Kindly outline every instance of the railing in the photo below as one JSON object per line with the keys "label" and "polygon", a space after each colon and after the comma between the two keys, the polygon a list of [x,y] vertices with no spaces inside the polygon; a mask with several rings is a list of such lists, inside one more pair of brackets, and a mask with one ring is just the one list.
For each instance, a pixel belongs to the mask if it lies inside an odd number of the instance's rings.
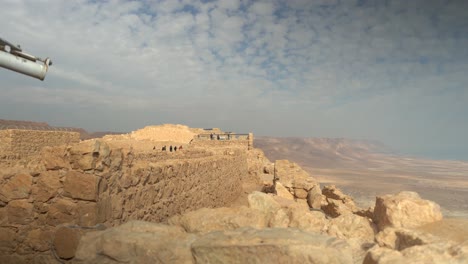
{"label": "railing", "polygon": [[206,140],[248,140],[249,134],[228,133],[212,133],[210,134],[201,134],[197,135],[198,140],[199,139]]}

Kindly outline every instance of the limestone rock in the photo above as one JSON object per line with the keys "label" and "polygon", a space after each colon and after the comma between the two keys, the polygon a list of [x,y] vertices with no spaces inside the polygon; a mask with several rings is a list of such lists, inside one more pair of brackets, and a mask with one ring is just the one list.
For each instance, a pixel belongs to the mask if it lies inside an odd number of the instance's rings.
{"label": "limestone rock", "polygon": [[260,230],[249,228],[242,228],[237,230],[227,231],[220,231],[207,234],[194,241],[192,245],[192,251],[196,263],[308,263],[352,263],[352,258],[349,246],[346,242],[330,237],[307,232],[296,229],[286,229],[282,228],[264,229]]}
{"label": "limestone rock", "polygon": [[41,152],[41,159],[44,166],[46,170],[58,170],[66,168],[70,168],[70,164],[63,155],[66,153],[66,149],[63,147],[44,147]]}
{"label": "limestone rock", "polygon": [[320,209],[321,207],[322,202],[324,198],[322,194],[319,186],[318,185],[309,190],[306,198],[307,200],[307,202],[310,208],[316,209]]}
{"label": "limestone rock", "polygon": [[429,264],[446,263],[458,263],[460,264],[467,263],[468,257],[468,240],[463,243],[456,245],[446,242],[435,243],[426,245],[416,246],[409,247],[401,251],[393,250],[376,246],[369,251],[364,260],[363,264],[381,264],[400,263],[404,264],[421,263]]}
{"label": "limestone rock", "polygon": [[322,204],[321,209],[329,216],[334,217],[332,218],[337,217],[341,215],[348,215],[353,213],[353,209],[355,209],[352,205],[346,204],[341,200],[336,200],[331,198],[327,198],[326,201],[325,205]]}
{"label": "limestone rock", "polygon": [[64,188],[64,195],[68,197],[73,197],[71,198],[92,201],[96,201],[97,199],[99,182],[100,178],[93,175],[81,173],[76,171],[70,171],[65,175]]}
{"label": "limestone rock", "polygon": [[275,200],[272,195],[269,195],[261,192],[255,191],[248,195],[248,199],[249,207],[255,209],[256,209],[262,212],[266,215],[271,215],[273,214],[281,208],[281,205],[277,202]]}
{"label": "limestone rock", "polygon": [[77,203],[78,222],[80,226],[85,226],[87,227],[96,225],[98,222],[98,207],[96,203],[90,202],[83,202],[81,201]]}
{"label": "limestone rock", "polygon": [[275,193],[275,187],[274,176],[270,174],[261,174],[260,176],[262,183],[262,192],[269,193]]}
{"label": "limestone rock", "polygon": [[372,222],[367,218],[362,217],[352,214],[347,215],[342,215],[336,218],[331,219],[328,230],[328,234],[342,239],[352,239],[350,238],[358,239],[364,242],[373,242],[376,228]]}
{"label": "limestone rock", "polygon": [[317,181],[313,178],[305,171],[298,165],[287,160],[276,160],[275,163],[275,181],[278,182],[278,181],[296,198],[302,199],[306,199],[309,191],[313,188],[319,185]]}
{"label": "limestone rock", "polygon": [[[279,196],[275,196],[259,192],[254,192],[248,195],[248,199],[249,207],[253,209],[257,210],[262,213],[262,215],[265,219],[267,226],[272,227],[286,227],[289,225],[290,219],[289,221],[288,208],[290,206],[298,206],[294,200],[287,199]],[[277,201],[282,201],[283,204],[281,204]],[[281,208],[285,208],[284,210]]]}
{"label": "limestone rock", "polygon": [[98,140],[88,140],[72,146],[69,151],[70,155],[70,162],[73,169],[77,169],[85,171],[94,169],[96,165],[96,159],[99,155],[100,147],[102,142]]}
{"label": "limestone rock", "polygon": [[319,233],[324,232],[327,228],[328,224],[328,220],[326,218],[324,213],[317,211],[311,211],[308,209],[304,210],[304,206],[293,206],[288,208],[288,215],[290,220],[289,227],[298,228],[302,230],[310,231]]}
{"label": "limestone rock", "polygon": [[389,249],[376,246],[369,251],[368,252],[364,259],[363,264],[381,264],[388,263],[386,264],[395,263],[403,263],[403,258],[400,252]]}
{"label": "limestone rock", "polygon": [[193,263],[190,249],[190,245],[196,236],[185,233],[181,227],[138,221],[132,221],[118,227],[96,232],[89,232],[82,237],[75,255],[74,263],[102,263],[106,264],[115,263]]}
{"label": "limestone rock", "polygon": [[6,205],[8,218],[9,223],[18,225],[22,225],[27,224],[33,221],[34,217],[33,209],[33,205],[26,200],[14,200],[9,202],[7,206]]}
{"label": "limestone rock", "polygon": [[407,228],[412,228],[433,222],[441,220],[442,216],[439,205],[431,201],[421,199],[417,193],[413,192],[401,192],[396,195],[388,195],[377,197],[374,212],[374,220],[381,231],[386,227]]}
{"label": "limestone rock", "polygon": [[23,173],[19,173],[10,178],[9,181],[0,188],[0,200],[6,202],[16,199],[23,199],[28,198],[31,191],[32,177],[28,174]]}
{"label": "limestone rock", "polygon": [[16,232],[12,229],[8,228],[0,227],[0,255],[2,255],[2,253],[11,252],[15,250],[16,246],[16,242],[15,240],[16,236]]}
{"label": "limestone rock", "polygon": [[439,238],[430,234],[417,231],[399,228],[400,229],[392,228],[385,228],[384,230],[379,232],[375,237],[375,241],[377,242],[379,246],[397,250],[400,251],[413,246],[427,245],[428,244],[441,242],[443,240]]}
{"label": "limestone rock", "polygon": [[50,245],[52,241],[53,236],[53,232],[51,230],[35,229],[31,231],[30,231],[27,236],[25,242],[29,247],[36,251],[44,252],[50,249]]}
{"label": "limestone rock", "polygon": [[59,189],[63,186],[60,181],[60,174],[56,171],[47,171],[49,172],[44,172],[40,174],[35,185],[32,187],[32,192],[36,200],[42,202],[46,202],[57,194]]}
{"label": "limestone rock", "polygon": [[77,205],[70,201],[63,199],[59,199],[50,205],[49,210],[47,214],[47,224],[54,226],[65,223],[74,223],[78,220],[76,219],[77,213]]}
{"label": "limestone rock", "polygon": [[374,217],[374,209],[373,207],[369,207],[366,209],[358,209],[357,211],[353,212],[357,215],[371,219],[375,218]]}
{"label": "limestone rock", "polygon": [[56,252],[59,257],[63,259],[69,259],[74,257],[77,248],[81,237],[81,233],[79,229],[73,228],[62,227],[56,230],[54,239],[53,244]]}
{"label": "limestone rock", "polygon": [[294,199],[294,197],[280,182],[276,182],[275,186],[276,194],[280,197],[281,197],[292,200]]}
{"label": "limestone rock", "polygon": [[341,190],[334,185],[328,185],[330,186],[325,186],[322,190],[322,194],[328,199],[330,199],[342,201],[342,203],[346,205],[346,207],[350,208],[351,211],[356,211],[357,207],[352,197],[343,193]]}
{"label": "limestone rock", "polygon": [[269,163],[265,165],[263,171],[266,174],[274,174],[274,163]]}
{"label": "limestone rock", "polygon": [[219,230],[224,230],[235,229],[241,227],[249,226],[257,228],[263,228],[267,226],[265,216],[261,211],[243,206],[238,208],[216,208],[212,209],[208,208],[203,208],[195,211],[189,212],[179,217],[171,218],[168,223],[182,226],[187,232],[194,233],[204,233]]}

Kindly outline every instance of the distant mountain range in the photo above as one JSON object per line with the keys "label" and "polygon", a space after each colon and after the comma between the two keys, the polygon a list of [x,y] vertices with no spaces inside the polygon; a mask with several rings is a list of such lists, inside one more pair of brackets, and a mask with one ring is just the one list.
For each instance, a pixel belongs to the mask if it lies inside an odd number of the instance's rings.
{"label": "distant mountain range", "polygon": [[80,133],[80,137],[82,140],[103,137],[104,135],[108,135],[123,134],[127,132],[109,132],[111,131],[96,132],[88,133],[85,129],[73,127],[60,127],[50,126],[48,123],[44,122],[27,121],[11,120],[0,119],[0,129],[21,129],[42,130],[46,131],[48,130],[71,131]]}
{"label": "distant mountain range", "polygon": [[256,137],[254,142],[255,146],[263,150],[270,160],[285,159],[290,159],[304,166],[311,166],[321,168],[359,168],[373,166],[369,163],[377,157],[394,155],[392,151],[382,143],[374,141],[356,140],[341,138],[315,138],[279,137]]}

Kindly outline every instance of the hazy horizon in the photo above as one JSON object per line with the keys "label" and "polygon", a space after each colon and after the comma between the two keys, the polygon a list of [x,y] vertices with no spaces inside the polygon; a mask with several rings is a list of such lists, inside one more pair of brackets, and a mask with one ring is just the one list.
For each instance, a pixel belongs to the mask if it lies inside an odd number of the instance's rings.
{"label": "hazy horizon", "polygon": [[0,68],[0,119],[43,121],[55,126],[81,127],[89,131],[130,131],[152,124],[177,123],[200,128],[219,127],[226,131],[251,132],[260,136],[352,138],[380,141],[401,154],[440,159],[468,160],[468,73],[468,1],[422,0],[409,1],[397,0],[288,0],[250,1],[246,0],[150,1],[25,1],[7,0],[0,10],[1,38],[22,46],[25,52],[41,57],[50,57],[54,63],[43,82]]}

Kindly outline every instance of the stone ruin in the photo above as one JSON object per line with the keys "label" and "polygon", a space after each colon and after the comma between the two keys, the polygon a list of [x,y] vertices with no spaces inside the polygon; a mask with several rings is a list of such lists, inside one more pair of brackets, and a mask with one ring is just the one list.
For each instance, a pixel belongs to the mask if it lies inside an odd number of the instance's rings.
{"label": "stone ruin", "polygon": [[[114,135],[80,142],[70,141],[47,147],[42,146],[38,153],[26,155],[20,155],[12,162],[0,164],[0,263],[266,263],[440,263],[466,263],[468,259],[468,242],[449,240],[417,229],[438,222],[442,219],[439,206],[433,202],[421,199],[416,193],[406,192],[378,197],[374,208],[359,208],[350,197],[334,186],[322,186],[296,164],[285,160],[270,162],[260,150],[253,148],[253,136],[234,141],[222,140],[217,141],[196,139],[203,131],[182,126],[167,125],[151,127],[125,135]],[[160,151],[163,145],[183,146],[183,151],[170,153]]]}

